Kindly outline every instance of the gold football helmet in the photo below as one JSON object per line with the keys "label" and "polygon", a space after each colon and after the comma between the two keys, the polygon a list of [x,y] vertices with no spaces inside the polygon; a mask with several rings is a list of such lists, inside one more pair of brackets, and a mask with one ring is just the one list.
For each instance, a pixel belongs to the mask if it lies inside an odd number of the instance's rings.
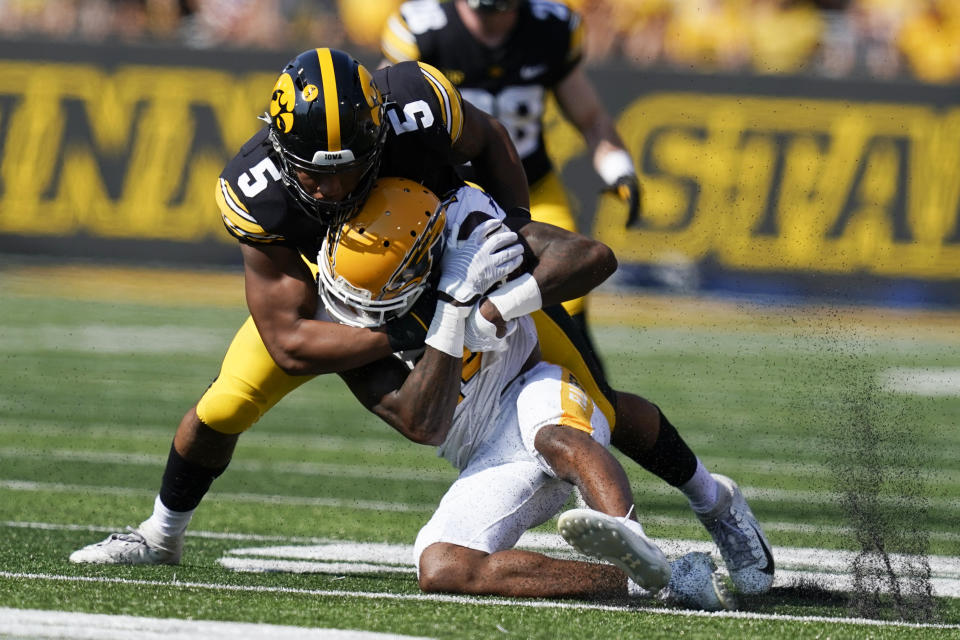
{"label": "gold football helmet", "polygon": [[374,185],[361,211],[352,219],[338,227],[331,228],[324,240],[318,258],[320,296],[329,314],[342,323],[358,327],[377,327],[408,312],[426,288],[431,285],[430,275],[443,250],[443,233],[446,222],[445,210],[438,198],[427,188],[413,181],[401,178],[381,178]]}

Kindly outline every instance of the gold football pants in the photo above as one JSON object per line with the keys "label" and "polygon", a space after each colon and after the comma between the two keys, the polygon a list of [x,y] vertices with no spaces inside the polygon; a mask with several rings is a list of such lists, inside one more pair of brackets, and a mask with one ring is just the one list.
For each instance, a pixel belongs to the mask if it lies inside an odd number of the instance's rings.
{"label": "gold football pants", "polygon": [[[290,392],[315,376],[289,376],[277,365],[269,354],[258,333],[252,318],[248,317],[232,341],[224,358],[219,375],[203,395],[197,405],[197,415],[202,422],[216,431],[227,434],[237,434],[247,430],[265,413]],[[569,369],[605,415],[612,430],[615,424],[613,398],[599,372],[592,371],[573,340],[567,335],[576,328],[564,329],[544,311],[537,311],[533,316],[538,330],[543,359]]]}

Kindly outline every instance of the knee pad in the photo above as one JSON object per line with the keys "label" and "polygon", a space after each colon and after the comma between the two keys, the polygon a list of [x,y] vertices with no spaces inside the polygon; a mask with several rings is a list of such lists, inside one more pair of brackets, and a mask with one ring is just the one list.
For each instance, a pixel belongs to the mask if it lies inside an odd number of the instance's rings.
{"label": "knee pad", "polygon": [[218,378],[204,394],[198,403],[196,410],[198,418],[206,425],[218,432],[225,434],[238,434],[247,430],[261,417],[268,407],[263,399],[258,400],[256,395],[247,391],[232,388]]}

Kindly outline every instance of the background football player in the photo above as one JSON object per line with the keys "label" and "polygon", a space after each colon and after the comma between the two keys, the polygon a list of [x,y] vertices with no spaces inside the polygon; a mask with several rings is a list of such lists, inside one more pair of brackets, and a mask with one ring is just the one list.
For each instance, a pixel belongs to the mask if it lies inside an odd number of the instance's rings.
{"label": "background football player", "polygon": [[[628,224],[637,217],[640,205],[640,191],[633,162],[616,131],[613,122],[581,66],[584,29],[578,15],[563,4],[541,0],[453,0],[449,2],[414,0],[404,3],[385,24],[380,51],[391,64],[406,60],[422,60],[441,70],[461,92],[464,99],[497,118],[507,128],[522,159],[530,187],[531,211],[533,219],[576,231],[577,223],[563,188],[547,154],[543,132],[546,100],[551,90],[563,114],[583,135],[597,173],[628,205]],[[585,299],[577,298],[563,305],[587,335]]]}
{"label": "background football player", "polygon": [[[358,327],[376,327],[412,311],[419,297],[435,287],[440,299],[430,319],[425,347],[340,374],[364,405],[410,440],[439,446],[439,453],[461,472],[417,537],[413,555],[423,591],[529,597],[623,596],[642,588],[655,594],[670,583],[669,596],[700,608],[717,609],[733,605],[706,554],[692,554],[679,563],[675,577],[662,551],[645,534],[636,519],[629,481],[622,467],[607,450],[611,433],[606,418],[570,371],[542,360],[533,319],[513,307],[512,283],[536,279],[528,273],[499,287],[499,282],[521,263],[513,248],[516,236],[501,224],[504,214],[486,193],[464,186],[443,203],[426,188],[404,179],[380,179],[360,215],[329,233],[318,258],[320,291],[325,310],[340,321]],[[558,521],[559,532],[576,548],[612,564],[598,564],[559,559],[513,548],[523,532],[554,517],[577,486],[590,508],[565,512]],[[612,270],[597,270],[588,286],[597,286]],[[486,332],[479,323],[484,316],[488,325],[500,325],[500,332]]]}

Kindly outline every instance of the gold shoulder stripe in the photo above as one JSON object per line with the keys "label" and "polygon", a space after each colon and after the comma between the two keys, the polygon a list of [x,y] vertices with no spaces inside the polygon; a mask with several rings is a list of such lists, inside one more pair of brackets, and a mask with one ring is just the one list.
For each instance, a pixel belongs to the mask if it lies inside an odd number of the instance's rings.
{"label": "gold shoulder stripe", "polygon": [[420,59],[420,51],[414,36],[400,14],[395,12],[388,20],[381,35],[381,50],[384,56],[393,64],[403,61],[411,61]]}
{"label": "gold shoulder stripe", "polygon": [[463,124],[463,117],[462,100],[459,93],[447,77],[434,67],[419,61],[421,71],[433,89],[435,93],[443,111],[442,115],[443,121],[452,143],[456,143],[461,135]]}
{"label": "gold shoulder stripe", "polygon": [[236,197],[227,181],[221,178],[218,182],[215,196],[224,224],[231,233],[237,237],[259,242],[271,242],[284,239],[282,236],[266,232],[250,215],[245,207]]}
{"label": "gold shoulder stripe", "polygon": [[248,233],[232,224],[232,222],[225,216],[221,216],[225,226],[230,233],[239,239],[245,240],[258,243],[273,243],[284,239],[282,236],[267,234],[264,235]]}
{"label": "gold shoulder stripe", "polygon": [[223,216],[231,220],[234,225],[242,229],[255,233],[264,233],[263,229],[249,213],[245,206],[239,201],[228,182],[221,177],[219,180],[219,187],[216,193],[216,200]]}
{"label": "gold shoulder stripe", "polygon": [[256,223],[256,220],[249,214],[249,210],[237,196],[228,181],[220,178],[220,190],[226,204],[230,206],[238,215],[251,222]]}

